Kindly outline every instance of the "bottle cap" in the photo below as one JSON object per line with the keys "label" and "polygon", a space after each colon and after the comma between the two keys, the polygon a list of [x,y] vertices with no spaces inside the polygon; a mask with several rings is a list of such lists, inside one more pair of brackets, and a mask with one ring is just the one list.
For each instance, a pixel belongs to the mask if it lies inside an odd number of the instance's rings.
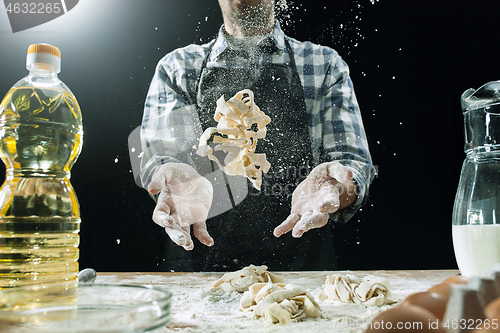
{"label": "bottle cap", "polygon": [[61,55],[60,51],[57,47],[47,44],[33,44],[29,46],[27,54],[26,66],[29,68],[31,65],[36,64],[54,66],[58,72],[61,66]]}

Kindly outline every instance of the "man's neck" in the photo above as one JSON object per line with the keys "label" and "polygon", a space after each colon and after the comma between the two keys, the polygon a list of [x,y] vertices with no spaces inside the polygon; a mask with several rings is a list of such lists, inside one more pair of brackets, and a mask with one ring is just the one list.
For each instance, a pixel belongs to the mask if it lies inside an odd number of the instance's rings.
{"label": "man's neck", "polygon": [[224,27],[227,33],[233,36],[237,37],[256,36],[263,35],[267,35],[271,33],[274,27],[274,17],[272,17],[268,20],[264,21],[257,24],[238,24],[229,20],[224,20]]}

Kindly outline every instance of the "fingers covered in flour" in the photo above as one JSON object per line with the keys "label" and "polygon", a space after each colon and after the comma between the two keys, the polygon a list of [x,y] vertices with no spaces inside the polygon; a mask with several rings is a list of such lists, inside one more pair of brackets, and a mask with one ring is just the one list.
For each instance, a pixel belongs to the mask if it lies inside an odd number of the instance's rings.
{"label": "fingers covered in flour", "polygon": [[199,223],[193,224],[193,232],[195,237],[203,244],[207,246],[213,246],[214,242],[213,238],[210,236],[207,230],[207,227],[205,222],[201,222]]}
{"label": "fingers covered in flour", "polygon": [[194,248],[194,244],[191,238],[190,233],[190,228],[189,224],[180,222],[181,223],[175,223],[169,227],[165,227],[165,230],[172,241],[176,244],[183,247],[186,250],[191,250]]}
{"label": "fingers covered in flour", "polygon": [[298,214],[293,213],[289,215],[287,219],[274,229],[273,233],[275,237],[279,237],[282,235],[287,233],[293,229],[296,224],[300,219],[300,215]]}
{"label": "fingers covered in flour", "polygon": [[189,224],[182,222],[181,217],[175,212],[170,192],[167,188],[163,188],[160,193],[152,218],[154,222],[163,227],[170,238],[174,243],[185,248],[187,250],[193,249],[194,245],[191,238]]}
{"label": "fingers covered in flour", "polygon": [[300,238],[306,232],[312,229],[320,228],[326,225],[328,221],[328,213],[321,213],[317,211],[312,212],[308,212],[301,216],[300,220],[297,222],[292,231],[292,236],[295,238]]}

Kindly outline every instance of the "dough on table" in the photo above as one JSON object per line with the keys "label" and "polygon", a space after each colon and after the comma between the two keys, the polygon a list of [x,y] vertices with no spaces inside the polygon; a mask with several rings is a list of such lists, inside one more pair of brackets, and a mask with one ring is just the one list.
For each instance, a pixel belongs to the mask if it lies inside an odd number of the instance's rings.
{"label": "dough on table", "polygon": [[[211,127],[206,129],[200,138],[198,149],[196,153],[201,156],[207,156],[210,160],[215,161],[224,172],[229,175],[237,175],[246,176],[259,191],[262,183],[262,172],[267,173],[270,167],[265,154],[259,154],[255,153],[258,139],[266,137],[266,125],[270,123],[271,119],[261,111],[254,101],[254,93],[250,90],[246,89],[237,93],[226,102],[223,95],[217,101],[217,106],[215,111],[214,118],[218,123],[217,127]],[[209,146],[208,141],[213,137],[214,151],[223,151],[227,154],[224,160],[224,166],[213,153],[212,147]]]}
{"label": "dough on table", "polygon": [[267,322],[274,323],[287,323],[291,321],[299,321],[308,318],[317,318],[321,316],[321,308],[311,295],[308,294],[304,288],[296,285],[279,283],[258,283],[251,286],[244,294],[241,300],[239,309],[248,317],[264,318]]}
{"label": "dough on table", "polygon": [[398,300],[391,293],[389,280],[372,275],[368,275],[362,279],[352,275],[344,275],[336,274],[334,275],[327,276],[324,288],[318,296],[318,300],[323,301],[328,299],[333,300],[337,300],[346,303],[354,303],[363,304],[369,306],[381,306],[381,305],[394,303]]}
{"label": "dough on table", "polygon": [[264,265],[260,266],[250,265],[238,271],[227,273],[222,276],[219,280],[214,283],[213,288],[220,288],[226,291],[230,291],[243,292],[248,290],[253,284],[265,282],[278,283],[284,282],[282,278],[266,270],[269,268]]}

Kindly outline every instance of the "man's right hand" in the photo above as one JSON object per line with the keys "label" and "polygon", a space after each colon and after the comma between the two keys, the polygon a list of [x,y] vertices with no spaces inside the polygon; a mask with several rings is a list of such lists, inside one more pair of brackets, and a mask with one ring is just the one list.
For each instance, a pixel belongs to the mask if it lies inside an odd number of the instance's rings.
{"label": "man's right hand", "polygon": [[213,193],[212,183],[200,175],[194,168],[189,165],[181,163],[168,163],[161,166],[154,174],[147,190],[152,194],[159,194],[156,206],[153,213],[153,221],[164,228],[173,242],[187,250],[192,250],[194,246],[190,233],[190,225],[193,225],[193,232],[195,237],[203,244],[207,246],[212,246],[214,241],[207,231],[206,222],[207,216],[212,203]]}

